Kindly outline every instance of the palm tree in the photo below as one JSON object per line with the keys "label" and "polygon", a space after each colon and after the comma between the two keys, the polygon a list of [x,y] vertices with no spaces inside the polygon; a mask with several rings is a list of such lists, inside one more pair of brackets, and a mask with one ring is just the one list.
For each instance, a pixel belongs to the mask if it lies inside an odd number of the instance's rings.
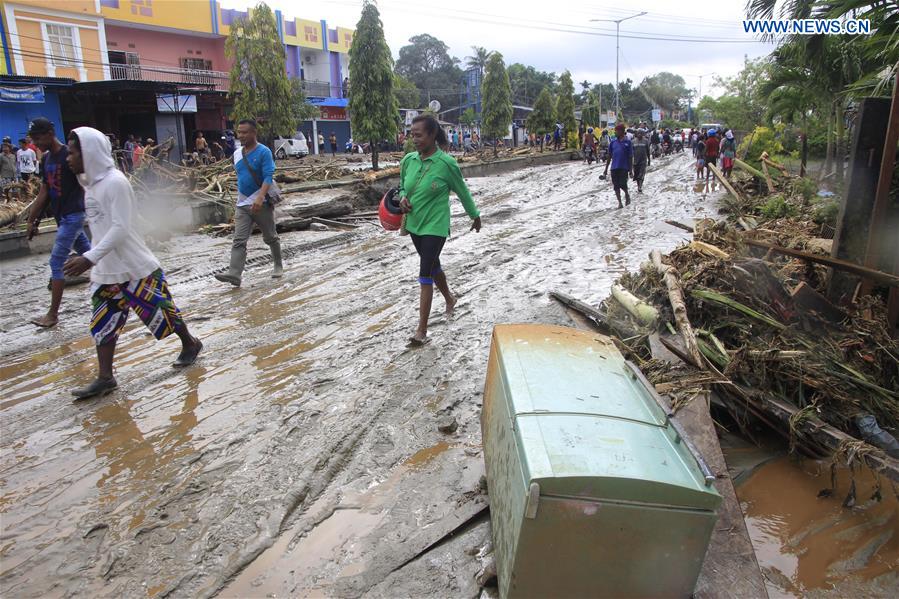
{"label": "palm tree", "polygon": [[491,53],[483,47],[476,46],[472,46],[473,55],[466,57],[466,66],[469,68],[477,68],[482,77]]}

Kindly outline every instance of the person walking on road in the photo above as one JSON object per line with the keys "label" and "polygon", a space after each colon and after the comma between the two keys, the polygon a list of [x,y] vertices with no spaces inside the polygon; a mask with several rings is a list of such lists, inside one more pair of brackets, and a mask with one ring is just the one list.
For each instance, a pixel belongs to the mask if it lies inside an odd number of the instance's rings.
{"label": "person walking on road", "polygon": [[456,160],[444,151],[448,146],[447,136],[433,115],[421,115],[413,118],[411,135],[417,151],[407,154],[401,162],[399,195],[401,208],[405,213],[405,230],[409,233],[420,259],[419,279],[420,289],[419,325],[409,344],[416,346],[428,343],[427,331],[435,284],[445,299],[447,316],[451,316],[457,300],[450,291],[446,276],[441,267],[439,258],[447,237],[450,233],[450,216],[449,191],[456,192],[466,212],[473,221],[470,229],[479,232],[481,228],[480,214],[464,181]]}
{"label": "person walking on road", "polygon": [[636,139],[632,142],[634,158],[633,163],[634,164],[633,171],[634,179],[637,184],[638,192],[642,194],[642,188],[647,168],[651,162],[651,153],[649,141],[646,137],[643,129],[636,130]]}
{"label": "person walking on road", "polygon": [[270,248],[274,266],[272,273],[272,278],[281,278],[283,269],[280,241],[276,231],[274,207],[267,199],[267,195],[273,184],[275,165],[271,150],[267,147],[257,142],[257,123],[251,119],[244,119],[239,122],[237,134],[242,146],[235,151],[233,158],[234,166],[238,179],[238,198],[235,210],[235,230],[228,271],[214,275],[217,280],[240,287],[247,254],[246,248],[254,223],[261,229],[264,241]]}
{"label": "person walking on road", "polygon": [[25,137],[19,141],[20,147],[16,154],[17,166],[17,170],[22,181],[28,182],[36,174],[37,168],[37,156],[34,150],[29,147]]}
{"label": "person walking on road", "polygon": [[708,137],[705,142],[705,163],[706,181],[711,177],[711,165],[716,165],[720,147],[720,143],[717,137],[717,131],[711,128],[708,132]]}
{"label": "person walking on road", "polygon": [[733,132],[729,128],[724,135],[724,139],[721,144],[722,171],[726,178],[730,178],[734,164],[734,160],[736,156],[736,146]]}
{"label": "person walking on road", "polygon": [[633,168],[634,152],[632,142],[626,138],[626,130],[624,124],[618,124],[615,129],[615,138],[611,143],[604,173],[602,177],[604,179],[611,165],[611,174],[612,182],[619,208],[624,208],[621,199],[621,190],[625,191],[626,205],[630,205],[631,201],[627,185],[628,175],[633,175]]}
{"label": "person walking on road", "polygon": [[557,123],[555,129],[553,133],[553,147],[554,151],[558,151],[561,149],[562,135],[562,125]]}
{"label": "person walking on road", "polygon": [[51,300],[49,309],[44,316],[33,319],[30,323],[44,328],[56,326],[58,319],[58,314],[65,286],[64,264],[73,248],[80,256],[91,249],[91,244],[84,231],[85,207],[83,191],[75,175],[68,166],[67,159],[68,149],[56,137],[54,124],[46,118],[40,117],[31,122],[30,135],[43,153],[43,163],[40,190],[32,205],[29,217],[28,240],[32,239],[38,232],[41,220],[48,208],[57,224],[56,236],[49,260],[51,272],[50,283]]}
{"label": "person walking on road", "polygon": [[329,137],[329,141],[332,153],[332,157],[336,157],[337,147],[337,138],[336,133],[332,131]]}
{"label": "person walking on road", "polygon": [[171,295],[159,262],[146,246],[136,226],[136,204],[133,189],[126,176],[114,166],[109,139],[99,131],[88,127],[78,127],[69,134],[66,160],[69,171],[77,175],[84,187],[89,225],[94,236],[95,246],[83,255],[69,258],[64,265],[65,274],[76,277],[91,268],[92,313],[91,332],[96,347],[99,369],[97,378],[87,386],[71,391],[78,400],[108,393],[117,387],[113,369],[116,342],[132,309],[158,340],[174,333],[181,339],[182,349],[173,366],[184,367],[194,363],[203,346],[199,340],[191,335]]}
{"label": "person walking on road", "polygon": [[15,181],[16,177],[16,157],[13,151],[11,144],[4,142],[0,151],[0,178],[0,182],[7,183]]}
{"label": "person walking on road", "polygon": [[322,155],[325,153],[325,147],[324,143],[325,143],[324,137],[322,133],[318,133],[318,137],[317,142],[318,146],[319,154]]}

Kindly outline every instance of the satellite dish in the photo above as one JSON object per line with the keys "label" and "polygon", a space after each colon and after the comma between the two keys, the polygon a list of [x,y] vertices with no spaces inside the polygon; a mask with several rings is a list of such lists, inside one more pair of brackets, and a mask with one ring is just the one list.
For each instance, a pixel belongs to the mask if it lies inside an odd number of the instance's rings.
{"label": "satellite dish", "polygon": [[440,110],[441,106],[440,102],[437,100],[431,100],[428,106],[431,111],[436,113]]}

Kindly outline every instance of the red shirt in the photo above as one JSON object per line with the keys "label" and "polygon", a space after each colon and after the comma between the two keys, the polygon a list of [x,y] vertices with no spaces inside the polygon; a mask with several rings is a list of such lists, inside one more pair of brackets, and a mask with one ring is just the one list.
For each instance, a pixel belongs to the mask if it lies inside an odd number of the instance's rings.
{"label": "red shirt", "polygon": [[711,158],[717,158],[719,153],[720,143],[717,137],[710,137],[705,141],[706,149],[706,157]]}

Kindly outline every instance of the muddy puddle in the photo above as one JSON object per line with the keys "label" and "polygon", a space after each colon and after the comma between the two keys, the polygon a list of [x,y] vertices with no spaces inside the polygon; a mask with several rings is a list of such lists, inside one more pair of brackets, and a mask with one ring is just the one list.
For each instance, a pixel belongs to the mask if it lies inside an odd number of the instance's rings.
{"label": "muddy puddle", "polygon": [[[468,180],[485,220],[481,234],[468,231],[467,218],[454,202],[453,230],[440,261],[459,297],[456,319],[433,318],[430,345],[414,351],[406,346],[417,320],[417,258],[408,240],[366,225],[352,233],[284,233],[285,277],[271,280],[267,250],[257,235],[249,244],[250,263],[240,290],[219,285],[210,275],[225,264],[231,239],[195,235],[173,238],[156,252],[167,271],[174,298],[206,348],[195,366],[179,372],[169,366],[179,350],[176,338],[157,343],[134,321],[120,338],[116,369],[119,390],[99,400],[73,404],[68,391],[91,377],[95,358],[88,336],[89,299],[87,286],[66,289],[58,328],[36,332],[26,321],[46,305],[46,256],[29,256],[0,264],[0,523],[0,585],[4,597],[65,596],[102,597],[320,595],[361,596],[476,596],[477,553],[489,539],[478,482],[483,469],[478,418],[492,326],[503,321],[571,325],[571,319],[547,294],[558,289],[595,304],[608,295],[612,281],[625,269],[637,269],[652,249],[670,250],[688,235],[662,223],[666,218],[686,222],[714,216],[720,191],[694,191],[688,158],[654,161],[643,195],[634,194],[634,205],[618,211],[608,182],[598,181],[599,169],[579,163],[535,167],[503,175]],[[454,416],[460,426],[451,436],[437,431],[438,417]],[[441,530],[460,530],[446,540]]]}
{"label": "muddy puddle", "polygon": [[864,469],[853,473],[845,469],[837,469],[835,475],[836,486],[832,486],[831,469],[829,463],[780,456],[766,462],[753,471],[736,489],[760,566],[765,576],[770,597],[803,597],[816,596],[839,597],[895,597],[899,589],[899,502],[896,488],[885,478],[878,479],[871,471]]}

